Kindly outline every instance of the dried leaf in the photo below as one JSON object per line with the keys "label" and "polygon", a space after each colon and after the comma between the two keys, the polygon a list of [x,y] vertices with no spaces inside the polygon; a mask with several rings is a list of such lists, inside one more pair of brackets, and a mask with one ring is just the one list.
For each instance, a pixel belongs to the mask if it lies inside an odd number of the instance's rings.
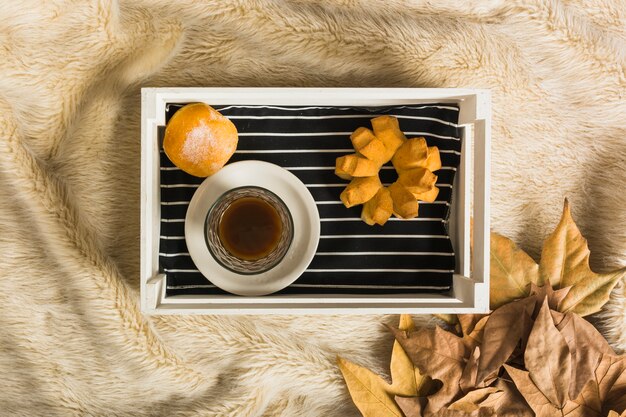
{"label": "dried leaf", "polygon": [[471,412],[468,412],[446,408],[442,409],[434,415],[437,417],[496,417],[496,412],[492,409],[482,407],[478,409]]}
{"label": "dried leaf", "polygon": [[396,329],[392,329],[396,338],[410,358],[413,364],[418,367],[420,371],[442,382],[442,388],[428,398],[428,403],[426,407],[426,413],[435,412],[450,402],[460,391],[459,382],[466,360],[469,356],[469,351],[461,338],[436,326],[433,330],[428,328],[409,333]]}
{"label": "dried leaf", "polygon": [[604,415],[611,411],[624,412],[626,409],[626,356],[619,357],[607,354],[603,354],[594,373],[593,379],[588,382],[574,402],[586,408],[588,415],[594,413],[598,415]]}
{"label": "dried leaf", "polygon": [[477,383],[482,382],[486,377],[499,369],[509,358],[514,351],[523,334],[523,329],[524,321],[519,319],[526,314],[531,314],[534,308],[534,299],[526,299],[507,304],[495,310],[486,322],[484,330],[481,356],[478,365]]}
{"label": "dried leaf", "polygon": [[525,297],[529,294],[529,284],[534,283],[540,285],[544,284],[540,281],[539,267],[533,259],[522,250],[511,240],[496,233],[491,232],[490,251],[491,255],[490,268],[490,304],[492,309],[497,308],[513,300]]}
{"label": "dried leaf", "polygon": [[337,362],[345,381],[353,401],[364,417],[403,417],[402,412],[392,397],[388,392],[390,386],[383,379],[366,368],[357,365],[342,358],[338,358]]}
{"label": "dried leaf", "polygon": [[[550,294],[548,296],[548,301],[551,309],[556,310],[558,309],[558,307],[567,296],[569,294],[572,287],[565,287],[554,291],[550,291]],[[545,286],[551,288],[549,283]]]}
{"label": "dried leaf", "polygon": [[598,274],[594,273],[589,270],[587,279],[579,281],[579,285],[574,285],[569,293],[559,305],[559,311],[576,313],[581,316],[586,316],[598,312],[604,304],[609,301],[610,293],[618,282],[626,276],[626,268],[621,269],[607,274]]}
{"label": "dried leaf", "polygon": [[494,385],[500,390],[498,393],[488,397],[482,404],[485,406],[494,408],[498,416],[534,417],[534,414],[520,393],[512,382],[504,379],[499,379]]}
{"label": "dried leaf", "polygon": [[524,311],[520,319],[522,328],[521,330],[522,334],[521,338],[520,351],[521,353],[525,352],[530,334],[532,330],[533,324],[534,326],[534,321],[529,311]]}
{"label": "dried leaf", "polygon": [[490,395],[496,393],[502,393],[499,389],[495,387],[487,387],[485,388],[480,388],[469,392],[464,396],[458,400],[449,405],[448,409],[452,410],[456,410],[468,412],[471,412],[479,409],[482,403],[487,400]]}
{"label": "dried leaf", "polygon": [[[466,328],[463,332],[463,340],[466,345],[470,349],[482,343],[484,334],[484,329],[488,320],[490,316],[488,315],[470,315],[475,317],[471,320],[476,320],[477,318],[481,318],[472,326],[468,326],[466,322]],[[459,318],[461,321],[461,317],[467,315],[460,315]],[[463,327],[463,324],[460,325]]]}
{"label": "dried leaf", "polygon": [[478,367],[478,362],[480,355],[480,346],[475,346],[463,370],[459,383],[459,385],[463,393],[468,393],[474,389],[479,385],[477,381]]}
{"label": "dried leaf", "polygon": [[458,323],[458,316],[455,314],[433,314],[433,316],[434,316],[441,320],[450,325],[454,325]]}
{"label": "dried leaf", "polygon": [[613,350],[602,336],[589,322],[577,315],[570,313],[564,314],[552,312],[553,316],[560,314],[564,317],[557,325],[557,328],[566,341],[572,356],[572,378],[569,389],[569,398],[577,398],[583,388],[588,381],[594,378],[594,372],[603,354],[616,355]]}
{"label": "dried leaf", "polygon": [[405,417],[422,417],[422,413],[426,399],[422,397],[406,397],[396,396],[395,399],[396,402],[404,414]]}
{"label": "dried leaf", "polygon": [[[592,326],[576,315],[550,312],[546,299],[543,304],[532,330],[524,357],[528,372],[506,365],[505,369],[526,401],[538,416],[603,417],[611,410],[623,413],[626,408],[626,357],[613,356],[611,349]],[[573,381],[569,384],[569,369],[576,369],[577,378],[588,379],[577,398],[572,401],[569,393],[580,381]],[[575,346],[575,363],[569,351],[568,345]],[[591,380],[584,376],[592,365]],[[553,314],[559,321],[558,327],[553,326]]]}
{"label": "dried leaf", "polygon": [[566,312],[570,311],[583,316],[597,312],[608,301],[610,293],[619,280],[626,275],[626,268],[605,274],[597,274],[591,271],[589,264],[589,251],[586,240],[581,234],[572,218],[569,203],[565,200],[562,218],[553,233],[548,237],[544,243],[539,270],[540,276],[545,280],[550,282],[554,288],[572,287],[569,293],[559,304],[559,311]]}
{"label": "dried leaf", "polygon": [[530,295],[540,300],[547,298],[550,309],[557,310],[559,304],[567,295],[570,291],[572,287],[567,287],[556,290],[554,290],[549,281],[546,284],[540,287],[533,283],[530,284]]}
{"label": "dried leaf", "polygon": [[526,367],[529,371],[532,379],[536,385],[550,402],[561,410],[568,399],[568,393],[571,370],[571,355],[566,341],[556,328],[551,317],[547,300],[544,301],[530,335],[524,356]]}
{"label": "dried leaf", "polygon": [[489,316],[485,314],[458,314],[458,320],[460,324],[463,335],[468,335],[473,332],[479,322],[483,321],[483,320]]}
{"label": "dried leaf", "polygon": [[537,417],[553,417],[556,410],[549,400],[536,386],[530,377],[529,372],[517,369],[505,364],[504,367],[519,391],[535,413]]}
{"label": "dried leaf", "polygon": [[[421,374],[418,368],[414,366],[410,359],[398,341],[394,341],[390,365],[390,370],[392,381],[390,392],[396,395],[404,397],[425,396],[428,392],[431,384],[428,376]],[[409,331],[413,331],[415,327],[410,315],[406,314],[400,315],[399,330]]]}

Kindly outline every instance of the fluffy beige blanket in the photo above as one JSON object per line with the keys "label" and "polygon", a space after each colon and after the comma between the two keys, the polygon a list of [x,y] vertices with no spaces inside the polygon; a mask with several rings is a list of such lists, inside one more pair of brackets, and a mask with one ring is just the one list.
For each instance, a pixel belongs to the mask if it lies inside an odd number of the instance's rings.
{"label": "fluffy beige blanket", "polygon": [[[385,373],[392,339],[380,323],[397,321],[397,316],[143,317],[138,308],[139,246],[140,88],[144,86],[334,86],[477,87],[493,89],[493,110],[492,225],[537,257],[544,237],[556,225],[565,195],[572,201],[574,218],[589,241],[593,269],[603,272],[626,264],[626,80],[625,75],[626,3],[612,0],[450,1],[407,0],[279,1],[106,0],[78,1],[0,1],[0,354],[0,415],[239,416],[357,416],[334,362],[337,354]],[[595,321],[615,348],[626,349],[626,285],[620,283]]]}

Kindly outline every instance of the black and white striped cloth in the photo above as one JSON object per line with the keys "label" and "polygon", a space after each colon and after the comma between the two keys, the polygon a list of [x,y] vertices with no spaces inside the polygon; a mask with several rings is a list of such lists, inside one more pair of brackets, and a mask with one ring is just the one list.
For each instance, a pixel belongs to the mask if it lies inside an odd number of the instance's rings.
{"label": "black and white striped cloth", "polygon": [[[418,104],[376,108],[301,106],[255,106],[225,105],[214,107],[233,121],[239,132],[238,148],[230,162],[245,160],[262,160],[282,166],[297,176],[307,187],[316,201],[321,219],[321,237],[316,255],[304,274],[283,292],[289,293],[395,293],[422,291],[442,292],[450,289],[455,262],[453,249],[447,231],[447,222],[453,182],[460,159],[461,143],[458,121],[459,107],[449,104]],[[437,172],[440,194],[434,203],[420,203],[419,217],[411,220],[390,219],[384,227],[369,226],[360,219],[361,206],[345,209],[338,197],[348,183],[334,175],[335,158],[353,152],[349,137],[350,133],[360,126],[371,127],[370,118],[385,114],[396,116],[407,137],[425,136],[429,146],[436,145],[440,150],[443,168]],[[200,275],[188,253],[184,238],[184,220],[189,201],[203,179],[191,176],[176,168],[161,149],[160,187],[161,195],[161,229],[159,256],[160,269],[167,275],[167,295],[223,293]],[[379,171],[382,182],[388,185],[398,177],[389,163]],[[182,106],[171,104],[167,109],[167,120]]]}

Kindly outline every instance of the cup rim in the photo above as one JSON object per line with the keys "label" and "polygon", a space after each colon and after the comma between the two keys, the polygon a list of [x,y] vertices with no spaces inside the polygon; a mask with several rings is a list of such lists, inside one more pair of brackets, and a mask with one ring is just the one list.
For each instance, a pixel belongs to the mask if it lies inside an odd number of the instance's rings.
{"label": "cup rim", "polygon": [[[288,252],[292,245],[295,235],[293,218],[290,210],[286,203],[274,192],[266,188],[254,185],[247,186],[241,186],[230,189],[222,193],[213,203],[208,210],[204,220],[203,233],[205,244],[213,259],[221,266],[231,272],[241,275],[249,276],[262,274],[271,270],[280,264]],[[290,231],[291,231],[288,242],[283,254],[267,269],[261,269],[258,271],[247,272],[233,269],[216,256],[209,243],[207,229],[210,215],[214,208],[228,195],[243,189],[253,189],[260,190],[269,194],[284,206],[287,216]],[[237,257],[231,254],[235,258]]]}

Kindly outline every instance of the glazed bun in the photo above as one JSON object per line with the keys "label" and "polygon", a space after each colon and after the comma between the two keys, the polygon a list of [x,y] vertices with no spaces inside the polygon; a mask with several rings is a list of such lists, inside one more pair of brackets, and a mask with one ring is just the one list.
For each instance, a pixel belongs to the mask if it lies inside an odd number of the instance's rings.
{"label": "glazed bun", "polygon": [[166,154],[173,163],[182,170],[197,177],[208,177],[221,169],[235,152],[238,141],[238,135],[236,127],[230,120],[208,105],[203,103],[193,103],[183,107],[175,113],[166,126],[163,147]]}

